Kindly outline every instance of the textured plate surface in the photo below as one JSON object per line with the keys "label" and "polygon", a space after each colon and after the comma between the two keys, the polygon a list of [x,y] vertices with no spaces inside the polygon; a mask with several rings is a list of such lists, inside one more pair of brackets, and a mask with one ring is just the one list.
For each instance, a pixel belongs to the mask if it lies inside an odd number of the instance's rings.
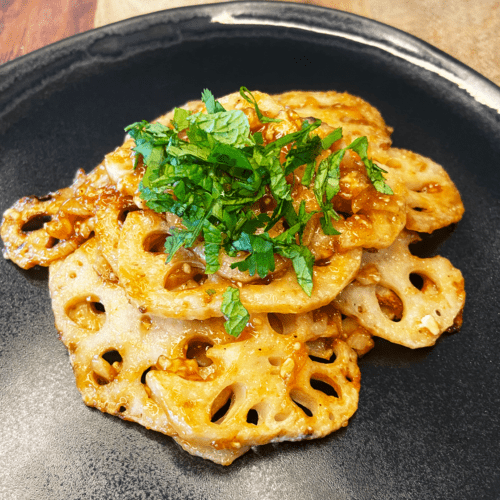
{"label": "textured plate surface", "polygon": [[0,261],[0,478],[0,499],[145,498],[194,499],[497,499],[500,488],[498,429],[500,409],[499,343],[500,263],[500,89],[461,64],[415,38],[375,22],[341,12],[296,4],[246,2],[167,11],[119,23],[62,41],[0,67],[0,208],[2,212],[21,196],[46,193],[69,184],[77,168],[91,169],[123,139],[123,126],[140,119],[150,119],[187,100],[197,98],[205,86],[219,96],[244,86],[269,92],[297,89],[340,90],[359,95],[377,107],[394,130],[394,145],[421,153],[444,165],[462,193],[466,214],[453,234],[438,247],[465,275],[467,299],[462,332],[444,336],[435,347],[413,351],[378,340],[375,349],[361,361],[362,385],[359,410],[347,428],[319,441],[265,446],[240,458],[228,469],[186,454],[169,438],[85,407],[76,389],[68,357],[54,327],[47,286],[47,273],[42,270],[22,271],[8,261]]}

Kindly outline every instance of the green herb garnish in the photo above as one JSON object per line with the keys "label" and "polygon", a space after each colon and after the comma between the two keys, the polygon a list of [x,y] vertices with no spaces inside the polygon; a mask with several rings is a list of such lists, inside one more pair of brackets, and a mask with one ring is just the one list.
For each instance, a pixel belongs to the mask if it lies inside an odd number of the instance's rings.
{"label": "green herb garnish", "polygon": [[377,165],[367,156],[368,144],[367,136],[357,138],[346,148],[353,150],[358,154],[365,165],[368,177],[377,191],[386,194],[392,195],[393,193],[392,189],[385,182],[383,174],[388,172]]}
{"label": "green herb garnish", "polygon": [[259,109],[258,104],[252,93],[245,87],[240,87],[240,95],[248,102],[253,105],[259,120],[262,123],[277,122],[281,121],[279,119],[275,119],[264,116]]}
{"label": "green herb garnish", "polygon": [[228,287],[223,295],[223,301],[221,307],[221,312],[223,313],[227,320],[224,324],[226,332],[234,337],[238,337],[245,327],[250,318],[250,316],[248,312],[241,303],[240,298],[239,289],[231,287]]}
{"label": "green herb garnish", "polygon": [[[314,257],[308,248],[301,245],[303,231],[307,223],[316,212],[306,212],[303,201],[297,213],[292,203],[291,188],[285,177],[304,164],[305,171],[301,182],[307,186],[313,184],[313,190],[322,211],[321,225],[325,234],[338,234],[331,222],[339,219],[330,200],[339,192],[340,171],[339,166],[347,148],[354,150],[362,159],[375,189],[384,193],[393,193],[383,180],[383,170],[367,158],[367,137],[360,137],[349,146],[330,155],[316,167],[316,157],[342,137],[342,129],[337,129],[322,140],[311,132],[320,126],[320,120],[310,123],[305,120],[301,130],[286,135],[265,146],[261,133],[252,134],[247,117],[241,110],[226,110],[206,88],[201,95],[208,112],[193,113],[183,109],[175,109],[172,128],[160,124],[143,121],[132,124],[125,129],[135,140],[137,157],[142,156],[146,169],[140,184],[140,195],[149,208],[158,212],[170,212],[182,218],[184,229],[173,228],[164,246],[168,263],[181,247],[190,248],[202,237],[205,245],[206,273],[215,273],[220,269],[219,255],[221,250],[232,256],[245,251],[248,256],[230,266],[264,278],[275,270],[274,254],[278,254],[291,260],[299,284],[308,296],[312,295]],[[250,316],[239,300],[239,290],[229,287],[223,295],[222,313],[227,317],[226,330],[232,335],[239,336]],[[266,194],[271,194],[277,206],[271,216],[264,213],[257,215],[250,208]],[[253,105],[261,123],[280,121],[263,115],[254,96],[244,86],[239,90],[243,98]],[[272,238],[269,232],[282,219],[288,229]],[[284,162],[279,161],[281,152],[286,145],[288,149]]]}

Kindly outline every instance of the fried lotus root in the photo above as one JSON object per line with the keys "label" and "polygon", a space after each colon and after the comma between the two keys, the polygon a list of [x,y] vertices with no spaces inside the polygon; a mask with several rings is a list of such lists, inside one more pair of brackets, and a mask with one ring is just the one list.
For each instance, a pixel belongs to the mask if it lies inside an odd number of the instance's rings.
{"label": "fried lotus root", "polygon": [[145,373],[157,364],[158,358],[166,353],[172,356],[179,355],[192,338],[205,338],[210,331],[211,342],[232,339],[223,330],[222,321],[195,322],[189,323],[171,319],[154,317],[144,314],[129,303],[127,296],[116,283],[108,281],[98,274],[95,269],[99,256],[96,239],[91,239],[63,261],[54,262],[50,267],[50,290],[57,328],[64,344],[68,348],[78,387],[86,404],[128,420],[134,421],[158,431],[169,434],[170,428],[164,414],[149,397],[148,390],[144,382]]}
{"label": "fried lotus root", "polygon": [[293,91],[271,96],[282,105],[291,108],[302,117],[314,117],[335,128],[342,127],[346,146],[359,136],[367,136],[370,144],[370,151],[377,149],[388,149],[392,142],[390,136],[393,130],[386,125],[379,111],[361,98],[345,93],[339,93],[334,91],[318,92]]}
{"label": "fried lotus root", "polygon": [[140,181],[144,172],[144,168],[134,168],[135,154],[133,150],[135,146],[135,142],[131,137],[127,136],[124,143],[113,151],[105,156],[103,164],[112,182],[121,194],[132,196],[137,192]]}
{"label": "fried lotus root", "polygon": [[369,352],[374,346],[374,342],[372,336],[373,335],[360,325],[356,318],[345,316],[342,320],[342,338],[346,341],[347,345],[355,351],[360,358]]}
{"label": "fried lotus root", "polygon": [[385,169],[398,174],[408,190],[407,199],[407,217],[406,228],[414,231],[430,233],[438,229],[459,221],[464,213],[464,207],[458,190],[443,167],[431,160],[416,153],[401,149],[391,148],[386,151],[377,151],[373,158]]}
{"label": "fried lotus root", "polygon": [[83,171],[79,170],[73,185],[40,198],[34,196],[22,198],[4,213],[1,229],[1,236],[4,242],[4,257],[11,260],[23,269],[28,269],[36,265],[47,266],[52,262],[66,256],[72,252],[84,241],[89,237],[93,229],[94,219],[94,207],[100,191],[109,180],[103,167],[99,166],[87,175]]}
{"label": "fried lotus root", "polygon": [[[157,368],[158,360],[166,356],[174,358],[187,357],[192,364],[203,364],[206,359],[203,352],[206,347],[235,340],[224,331],[223,320],[215,319],[202,322],[188,322],[144,314],[130,303],[122,288],[112,281],[106,279],[96,271],[100,258],[96,239],[92,238],[64,260],[57,261],[50,265],[49,284],[56,324],[61,339],[69,352],[77,387],[87,405],[126,420],[132,421],[159,432],[169,435],[175,434],[164,411],[151,397],[151,392],[145,383],[146,373]],[[232,461],[241,454],[230,450],[217,450],[190,445],[191,452],[215,461]]]}
{"label": "fried lotus root", "polygon": [[159,353],[169,349],[170,343],[168,336],[150,335],[151,319],[130,304],[123,290],[114,283],[101,278],[93,267],[98,256],[97,242],[93,237],[65,259],[51,264],[49,271],[49,284],[56,327],[64,344],[68,349],[76,380],[76,384],[86,404],[108,413],[136,422],[167,434],[170,429],[166,415],[149,397],[141,378],[146,370],[156,363]]}
{"label": "fried lotus root", "polygon": [[[303,315],[283,315],[284,329],[282,335],[273,329],[266,315],[254,315],[251,324],[236,343],[214,345],[205,352],[211,363],[208,375],[203,368],[185,369],[186,359],[165,360],[162,370],[151,370],[146,377],[146,383],[151,390],[153,399],[167,412],[172,426],[182,441],[199,446],[211,446],[216,449],[245,450],[249,447],[277,441],[319,438],[347,425],[348,420],[357,409],[360,379],[356,353],[337,337],[338,329],[324,321],[314,324],[313,313]],[[313,356],[308,344],[320,339],[324,342],[321,350],[316,342]],[[319,362],[318,353],[324,358]]]}
{"label": "fried lotus root", "polygon": [[[221,310],[222,296],[227,287],[237,285],[216,275],[204,275],[204,267],[192,251],[181,248],[167,265],[162,243],[168,235],[169,226],[161,216],[149,210],[130,212],[123,225],[118,246],[118,275],[121,284],[135,303],[152,313],[182,319],[205,319],[222,315]],[[314,266],[313,273],[314,288],[311,297],[307,296],[298,283],[294,270],[290,267],[282,274],[264,283],[242,283],[240,288],[240,299],[245,308],[251,313],[268,312],[296,313],[309,311],[327,304],[353,279],[361,260],[361,249],[355,249],[348,252],[334,254],[326,264],[321,266]]]}
{"label": "fried lotus root", "polygon": [[96,211],[95,215],[96,219],[94,231],[98,242],[99,250],[111,267],[114,273],[118,274],[118,244],[122,225],[128,213],[138,209],[132,197],[123,195],[112,186],[110,186],[103,191],[96,204]]}
{"label": "fried lotus root", "polygon": [[[407,192],[397,176],[391,175],[386,175],[387,182],[393,190],[394,195],[387,195],[378,192],[371,186],[352,197],[350,210],[354,213],[344,219],[331,222],[340,235],[333,237],[334,247],[340,250],[345,250],[358,247],[379,249],[388,247],[392,244],[405,226],[406,220],[406,208],[405,197]],[[352,188],[352,184],[350,189],[344,189],[340,194],[346,194]],[[349,185],[348,181],[344,180],[340,183]]]}
{"label": "fried lotus root", "polygon": [[[407,191],[397,175],[387,175],[387,182],[393,190],[394,195],[388,195],[375,191],[365,172],[364,168],[350,171],[343,165],[353,163],[352,155],[346,153],[346,158],[341,167],[340,192],[333,199],[334,208],[343,216],[338,220],[332,220],[332,225],[341,234],[337,235],[325,235],[321,228],[319,215],[312,218],[309,223],[304,234],[304,241],[316,256],[328,255],[333,251],[344,251],[356,248],[385,248],[390,246],[405,226],[406,220],[406,204],[405,200]],[[294,195],[296,200],[311,199],[310,190],[300,186],[295,188]],[[311,210],[320,208],[310,202]]]}
{"label": "fried lotus root", "polygon": [[461,272],[452,266],[448,260],[440,256],[422,259],[412,255],[409,250],[408,245],[419,238],[413,233],[403,231],[391,247],[373,252],[364,252],[361,267],[356,280],[346,287],[333,303],[343,314],[356,318],[361,326],[372,334],[398,344],[413,348],[432,346],[444,331],[455,328],[460,320],[465,299],[464,282]]}

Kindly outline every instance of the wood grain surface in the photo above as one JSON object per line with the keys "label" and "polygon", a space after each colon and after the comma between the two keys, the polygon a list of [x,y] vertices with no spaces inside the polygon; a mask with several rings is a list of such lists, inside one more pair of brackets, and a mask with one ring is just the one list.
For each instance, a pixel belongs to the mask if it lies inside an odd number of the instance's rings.
{"label": "wood grain surface", "polygon": [[[319,5],[349,12],[373,19],[417,36],[468,65],[500,86],[500,0],[406,0],[402,2],[391,0],[291,0],[296,2]],[[0,63],[8,61],[51,43],[81,32],[134,16],[168,8],[228,0],[0,0]]]}
{"label": "wood grain surface", "polygon": [[0,64],[8,61],[54,42],[70,36],[93,28],[97,0],[0,0]]}

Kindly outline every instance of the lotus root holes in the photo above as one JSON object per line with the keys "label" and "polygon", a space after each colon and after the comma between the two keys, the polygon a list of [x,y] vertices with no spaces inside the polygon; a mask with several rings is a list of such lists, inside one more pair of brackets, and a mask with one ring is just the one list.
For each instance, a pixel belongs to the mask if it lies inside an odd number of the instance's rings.
{"label": "lotus root holes", "polygon": [[146,384],[146,376],[148,372],[153,368],[151,367],[150,367],[145,370],[144,371],[141,376],[141,382],[142,384]]}
{"label": "lotus root holes", "polygon": [[393,291],[383,287],[378,287],[377,290],[376,295],[381,311],[390,321],[397,322],[401,321],[403,315],[404,309],[403,303],[399,296]]}
{"label": "lotus root holes", "polygon": [[52,216],[40,214],[31,218],[25,223],[21,226],[21,232],[28,233],[42,229],[44,225],[52,220]]}
{"label": "lotus root holes", "polygon": [[247,422],[248,423],[254,425],[258,425],[259,417],[258,411],[255,409],[253,408],[248,411],[246,420]]}
{"label": "lotus root holes", "polygon": [[136,211],[140,209],[136,206],[132,206],[120,211],[118,215],[118,223],[120,227],[122,226],[126,219],[129,213]]}
{"label": "lotus root holes", "polygon": [[[333,338],[329,337],[320,337],[314,340],[308,341],[305,344],[309,353],[309,357],[313,360],[325,363],[331,363],[335,360],[335,356],[333,352]],[[333,354],[333,361],[331,359]]]}
{"label": "lotus root holes", "polygon": [[91,364],[95,380],[100,385],[105,385],[113,381],[121,370],[122,362],[123,361],[121,356],[117,350],[113,349],[107,351],[100,356],[95,356],[92,360]]}
{"label": "lotus root holes", "polygon": [[339,396],[332,384],[318,378],[310,378],[310,384],[312,388],[323,393],[328,396],[338,398]]}
{"label": "lotus root holes", "polygon": [[66,314],[73,322],[81,328],[94,332],[95,332],[101,329],[105,322],[106,316],[104,306],[96,296],[91,295],[71,301],[66,307]]}
{"label": "lotus root holes", "polygon": [[438,289],[437,285],[427,276],[419,273],[414,272],[409,274],[409,278],[412,285],[423,293],[437,293]]}
{"label": "lotus root holes", "polygon": [[289,415],[284,413],[279,413],[274,416],[274,420],[277,422],[281,422],[285,420],[289,417]]}
{"label": "lotus root holes", "polygon": [[411,273],[409,276],[410,281],[414,287],[418,289],[418,290],[422,290],[424,283],[424,278],[419,274],[415,273]]}
{"label": "lotus root holes", "polygon": [[281,357],[277,356],[272,356],[268,358],[269,363],[273,366],[277,367],[281,365],[282,361]]}
{"label": "lotus root holes", "polygon": [[281,335],[285,334],[284,324],[281,316],[277,314],[271,313],[266,316],[268,316],[268,320],[271,327],[275,332]]}
{"label": "lotus root holes", "polygon": [[146,252],[153,253],[164,253],[164,249],[165,243],[167,239],[170,235],[164,232],[153,232],[146,237],[143,242],[143,247]]}
{"label": "lotus root holes", "polygon": [[223,422],[235,400],[235,395],[232,387],[227,387],[216,397],[212,404],[211,411],[211,422],[219,425]]}
{"label": "lotus root holes", "polygon": [[194,359],[197,363],[199,367],[207,367],[212,364],[212,360],[207,356],[207,352],[213,345],[213,343],[206,339],[193,339],[188,342],[186,352],[186,359]]}
{"label": "lotus root holes", "polygon": [[170,291],[187,288],[194,288],[201,284],[207,279],[207,275],[204,274],[204,270],[200,265],[196,265],[185,262],[183,263],[179,263],[173,267],[167,275],[165,280],[164,287],[165,289]]}
{"label": "lotus root holes", "polygon": [[300,408],[307,417],[312,417],[314,413],[313,411],[315,405],[310,397],[301,391],[297,389],[293,389],[290,393],[290,397],[294,404]]}

